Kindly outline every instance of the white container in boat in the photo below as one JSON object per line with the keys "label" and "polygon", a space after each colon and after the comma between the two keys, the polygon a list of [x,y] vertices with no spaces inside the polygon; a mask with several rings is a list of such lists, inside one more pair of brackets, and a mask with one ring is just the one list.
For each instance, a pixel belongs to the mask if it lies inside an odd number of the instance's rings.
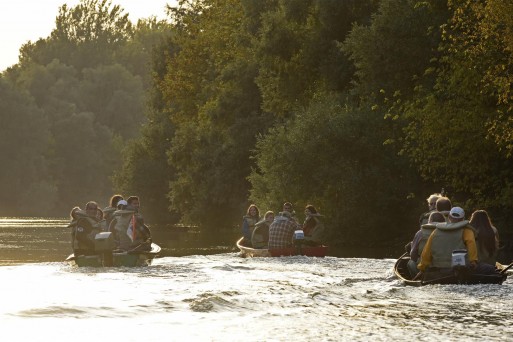
{"label": "white container in boat", "polygon": [[304,239],[304,234],[303,230],[296,230],[294,233],[294,239],[296,240],[300,240]]}
{"label": "white container in boat", "polygon": [[465,266],[467,265],[466,261],[467,257],[467,250],[454,250],[452,253],[452,267],[459,266]]}

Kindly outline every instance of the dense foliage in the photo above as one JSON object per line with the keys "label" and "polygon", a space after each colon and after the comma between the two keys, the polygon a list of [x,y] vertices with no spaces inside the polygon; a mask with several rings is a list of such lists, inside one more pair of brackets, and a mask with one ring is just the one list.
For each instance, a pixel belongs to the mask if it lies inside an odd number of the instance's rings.
{"label": "dense foliage", "polygon": [[[20,122],[17,126],[3,125],[2,130],[10,130],[3,135],[5,139],[17,139],[3,146],[17,152],[2,155],[10,171],[2,174],[2,181],[10,183],[10,187],[4,187],[1,215],[54,215],[63,216],[75,205],[83,205],[90,200],[95,200],[104,205],[117,188],[113,188],[111,176],[122,167],[121,151],[131,146],[130,141],[140,136],[140,125],[145,122],[146,94],[150,86],[152,49],[166,39],[170,31],[169,24],[150,18],[133,25],[121,8],[105,0],[84,0],[75,7],[62,6],[56,18],[56,27],[48,38],[24,44],[20,50],[20,62],[2,73],[2,87],[9,89],[0,96],[6,97],[2,102],[1,117],[5,120],[10,117]],[[28,202],[41,204],[27,207]]]}
{"label": "dense foliage", "polygon": [[513,121],[512,110],[513,4],[504,1],[400,0],[181,0],[176,8],[169,8],[169,20],[163,23],[151,18],[133,25],[120,7],[105,0],[84,0],[74,8],[61,7],[51,37],[21,47],[19,63],[2,74],[0,116],[9,122],[0,127],[5,145],[17,139],[1,156],[8,168],[1,176],[3,212],[20,214],[27,197],[44,198],[43,214],[95,198],[103,201],[114,191],[139,195],[151,218],[198,224],[213,233],[237,226],[249,203],[256,203],[261,209],[279,211],[283,201],[293,201],[300,217],[305,204],[314,204],[322,212],[334,245],[365,239],[369,245],[413,234],[418,216],[425,208],[425,198],[444,187],[453,201],[470,212],[478,208],[490,211],[501,233],[511,230],[513,195]]}

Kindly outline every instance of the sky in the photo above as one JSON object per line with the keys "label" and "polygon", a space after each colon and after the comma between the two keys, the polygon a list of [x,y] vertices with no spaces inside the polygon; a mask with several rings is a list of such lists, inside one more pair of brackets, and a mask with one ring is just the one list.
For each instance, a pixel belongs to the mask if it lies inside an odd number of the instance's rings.
{"label": "sky", "polygon": [[[45,38],[49,36],[51,32],[55,27],[55,17],[57,16],[59,7],[66,3],[70,8],[78,4],[81,0],[2,0],[0,7],[0,72],[18,62],[19,50],[23,44],[29,41],[35,42],[40,38]],[[174,5],[178,0],[111,0],[113,5],[120,5],[129,15],[129,19],[135,24],[139,18],[146,18],[153,15],[160,19],[165,19],[166,15],[165,8],[166,4]]]}

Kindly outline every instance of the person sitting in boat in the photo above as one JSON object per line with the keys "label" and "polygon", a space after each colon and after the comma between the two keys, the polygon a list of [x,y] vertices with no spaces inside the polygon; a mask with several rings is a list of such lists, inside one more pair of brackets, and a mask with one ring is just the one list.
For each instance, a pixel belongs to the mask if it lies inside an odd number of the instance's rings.
{"label": "person sitting in boat", "polygon": [[442,195],[437,193],[433,193],[435,194],[432,194],[426,199],[428,204],[428,211],[422,214],[419,219],[419,228],[423,225],[428,223],[429,218],[431,214],[432,213],[437,211],[436,207],[436,203],[438,199],[442,197]]}
{"label": "person sitting in boat", "polygon": [[285,202],[282,207],[283,212],[287,212],[289,213],[291,218],[297,222],[298,222],[297,218],[296,217],[296,212],[294,211],[292,203],[288,202]]}
{"label": "person sitting in boat", "polygon": [[476,241],[479,263],[491,265],[495,267],[499,245],[499,238],[497,229],[492,224],[488,213],[484,210],[477,210],[472,213],[469,223],[477,231],[476,236]]}
{"label": "person sitting in boat", "polygon": [[106,221],[107,227],[109,227],[111,222],[112,221],[114,212],[118,209],[117,206],[118,202],[124,199],[122,195],[116,194],[111,197],[109,201],[109,206],[108,206],[103,209],[104,215],[104,217]]}
{"label": "person sitting in boat", "polygon": [[302,228],[291,216],[290,212],[284,211],[278,214],[275,218],[269,229],[269,238],[268,249],[284,248],[293,246],[293,238],[295,230],[301,230]]}
{"label": "person sitting in boat", "polygon": [[448,197],[443,196],[439,198],[438,198],[436,202],[436,211],[437,211],[443,214],[446,221],[447,223],[450,219],[448,218],[450,210],[452,209],[452,203]]}
{"label": "person sitting in boat", "polygon": [[72,249],[73,247],[76,231],[76,224],[79,216],[79,212],[83,212],[85,215],[85,211],[83,211],[80,207],[76,206],[71,210],[70,215],[70,220],[71,220],[67,227],[70,228],[71,237]]}
{"label": "person sitting in boat", "polygon": [[82,255],[91,255],[95,254],[95,247],[94,242],[96,234],[102,231],[101,220],[98,219],[97,215],[98,203],[91,201],[86,204],[85,210],[82,210],[78,207],[74,207],[71,213],[72,221],[69,226],[72,228],[72,246],[75,256]]}
{"label": "person sitting in boat", "polygon": [[435,278],[449,274],[452,274],[452,255],[453,251],[466,249],[470,268],[476,270],[478,260],[474,229],[465,218],[465,211],[460,207],[453,207],[450,211],[448,216],[449,222],[441,223],[436,223],[436,228],[430,236],[421,255],[421,260],[417,267],[420,271],[414,279],[419,279],[420,277],[431,278]]}
{"label": "person sitting in boat", "polygon": [[417,265],[419,261],[420,256],[428,239],[431,234],[436,228],[436,224],[446,222],[444,216],[439,212],[435,211],[430,214],[427,223],[422,225],[415,235],[411,243],[410,259],[407,265],[411,275],[413,277],[419,272]]}
{"label": "person sitting in boat", "polygon": [[323,244],[324,240],[324,225],[320,219],[319,219],[322,215],[318,213],[317,209],[312,205],[307,205],[305,208],[305,215],[306,217],[303,226],[304,238],[303,243],[307,245],[314,246],[318,246]]}
{"label": "person sitting in boat", "polygon": [[136,196],[130,196],[127,201],[121,200],[118,204],[121,209],[116,210],[113,215],[113,218],[110,224],[109,230],[114,233],[114,238],[118,249],[126,251],[133,250],[151,250],[151,233],[148,227],[144,224],[144,220],[142,216],[139,212],[140,204],[140,199]]}
{"label": "person sitting in boat", "polygon": [[242,233],[244,238],[242,244],[245,246],[251,247],[252,234],[256,224],[260,220],[259,211],[258,207],[254,204],[251,204],[248,208],[246,214],[243,218],[242,229]]}
{"label": "person sitting in boat", "polygon": [[259,249],[268,248],[269,232],[269,228],[271,224],[274,220],[274,216],[275,216],[273,211],[267,211],[264,216],[264,219],[256,223],[252,234],[251,241],[253,248]]}

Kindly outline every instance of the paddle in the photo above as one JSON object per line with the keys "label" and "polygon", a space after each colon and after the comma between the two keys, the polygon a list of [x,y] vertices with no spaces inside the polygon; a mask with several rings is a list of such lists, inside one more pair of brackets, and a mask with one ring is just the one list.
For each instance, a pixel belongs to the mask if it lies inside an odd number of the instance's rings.
{"label": "paddle", "polygon": [[513,262],[511,263],[505,268],[500,272],[500,274],[504,274],[506,271],[512,267],[513,267]]}

